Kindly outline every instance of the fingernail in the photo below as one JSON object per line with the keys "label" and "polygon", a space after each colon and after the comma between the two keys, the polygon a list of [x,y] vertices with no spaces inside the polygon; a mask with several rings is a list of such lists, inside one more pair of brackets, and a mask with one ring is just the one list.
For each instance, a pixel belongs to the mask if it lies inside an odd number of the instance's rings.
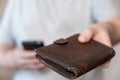
{"label": "fingernail", "polygon": [[84,42],[84,38],[81,38],[80,36],[79,40],[80,42]]}
{"label": "fingernail", "polygon": [[81,34],[78,39],[79,39],[80,42],[85,42],[85,37]]}

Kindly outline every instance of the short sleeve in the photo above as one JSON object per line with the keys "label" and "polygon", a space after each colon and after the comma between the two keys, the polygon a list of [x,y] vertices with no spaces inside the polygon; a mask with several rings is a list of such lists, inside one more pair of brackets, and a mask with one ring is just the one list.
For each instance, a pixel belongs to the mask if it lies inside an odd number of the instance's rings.
{"label": "short sleeve", "polygon": [[93,4],[92,4],[93,18],[97,21],[101,21],[109,17],[113,16],[118,15],[118,13],[113,4],[112,0],[94,0]]}
{"label": "short sleeve", "polygon": [[3,15],[3,17],[0,24],[0,43],[6,44],[12,46],[13,45],[13,41],[12,30],[12,15],[13,5],[13,1],[11,0],[9,0],[8,5],[7,3],[6,9]]}

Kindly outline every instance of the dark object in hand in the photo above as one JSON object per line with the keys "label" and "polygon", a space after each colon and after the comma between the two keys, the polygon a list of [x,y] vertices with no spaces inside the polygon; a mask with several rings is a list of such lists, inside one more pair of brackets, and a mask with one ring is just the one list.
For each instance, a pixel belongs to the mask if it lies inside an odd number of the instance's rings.
{"label": "dark object in hand", "polygon": [[111,48],[107,46],[96,41],[92,40],[90,42],[86,43],[83,44],[78,41],[78,35],[79,34],[75,35],[66,39],[60,39],[56,41],[52,44],[48,46],[40,48],[39,47],[36,51],[37,53],[36,57],[50,68],[60,74],[70,79],[74,79],[84,74],[106,62],[110,60],[115,54],[114,50]]}
{"label": "dark object in hand", "polygon": [[24,41],[22,44],[25,50],[33,50],[37,48],[45,46],[43,45],[45,44],[41,41]]}

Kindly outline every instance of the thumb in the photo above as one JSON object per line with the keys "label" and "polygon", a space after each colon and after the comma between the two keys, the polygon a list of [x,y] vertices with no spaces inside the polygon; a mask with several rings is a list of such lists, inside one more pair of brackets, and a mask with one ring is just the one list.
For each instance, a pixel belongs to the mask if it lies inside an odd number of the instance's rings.
{"label": "thumb", "polygon": [[93,36],[93,33],[91,29],[90,28],[84,31],[84,32],[79,35],[78,39],[81,43],[85,43],[89,41],[90,41]]}

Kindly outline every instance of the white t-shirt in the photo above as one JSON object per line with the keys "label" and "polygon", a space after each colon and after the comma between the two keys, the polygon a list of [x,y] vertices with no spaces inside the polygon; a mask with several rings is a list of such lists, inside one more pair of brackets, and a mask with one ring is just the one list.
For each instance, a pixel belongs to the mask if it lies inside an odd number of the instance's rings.
{"label": "white t-shirt", "polygon": [[[73,35],[73,34],[82,32],[85,28],[89,26],[89,24],[93,23],[93,21],[99,22],[109,17],[116,15],[117,13],[112,4],[111,0],[9,0],[5,13],[0,26],[0,43],[8,44],[9,45],[14,46],[14,44],[18,46],[21,46],[21,43],[26,40],[40,40],[44,41],[46,45],[51,43],[55,40],[62,37],[63,38]],[[15,76],[15,80],[21,80],[21,76],[22,78],[22,80],[63,80],[65,79],[58,78],[55,74],[54,79],[53,79],[52,75],[54,75],[54,72],[47,72],[48,73],[38,71],[32,71],[20,70],[19,72],[18,70]],[[91,74],[86,77],[85,76],[85,80],[93,80],[94,77],[95,80],[96,75],[91,79],[88,77],[93,74]],[[97,76],[97,80],[101,79],[101,76],[99,79]],[[43,75],[43,73],[47,74],[45,75]],[[48,78],[46,79],[41,79],[43,78]],[[50,77],[45,77],[48,76],[49,76]]]}
{"label": "white t-shirt", "polygon": [[21,42],[27,40],[41,40],[45,42],[45,44],[49,44],[53,41],[57,39],[63,37],[61,38],[67,37],[76,33],[79,33],[85,29],[90,24],[94,21],[101,21],[106,18],[112,16],[116,15],[116,12],[112,5],[111,0],[9,0],[5,13],[0,26],[0,42],[10,45],[13,45],[14,43],[19,46],[21,46]]}

